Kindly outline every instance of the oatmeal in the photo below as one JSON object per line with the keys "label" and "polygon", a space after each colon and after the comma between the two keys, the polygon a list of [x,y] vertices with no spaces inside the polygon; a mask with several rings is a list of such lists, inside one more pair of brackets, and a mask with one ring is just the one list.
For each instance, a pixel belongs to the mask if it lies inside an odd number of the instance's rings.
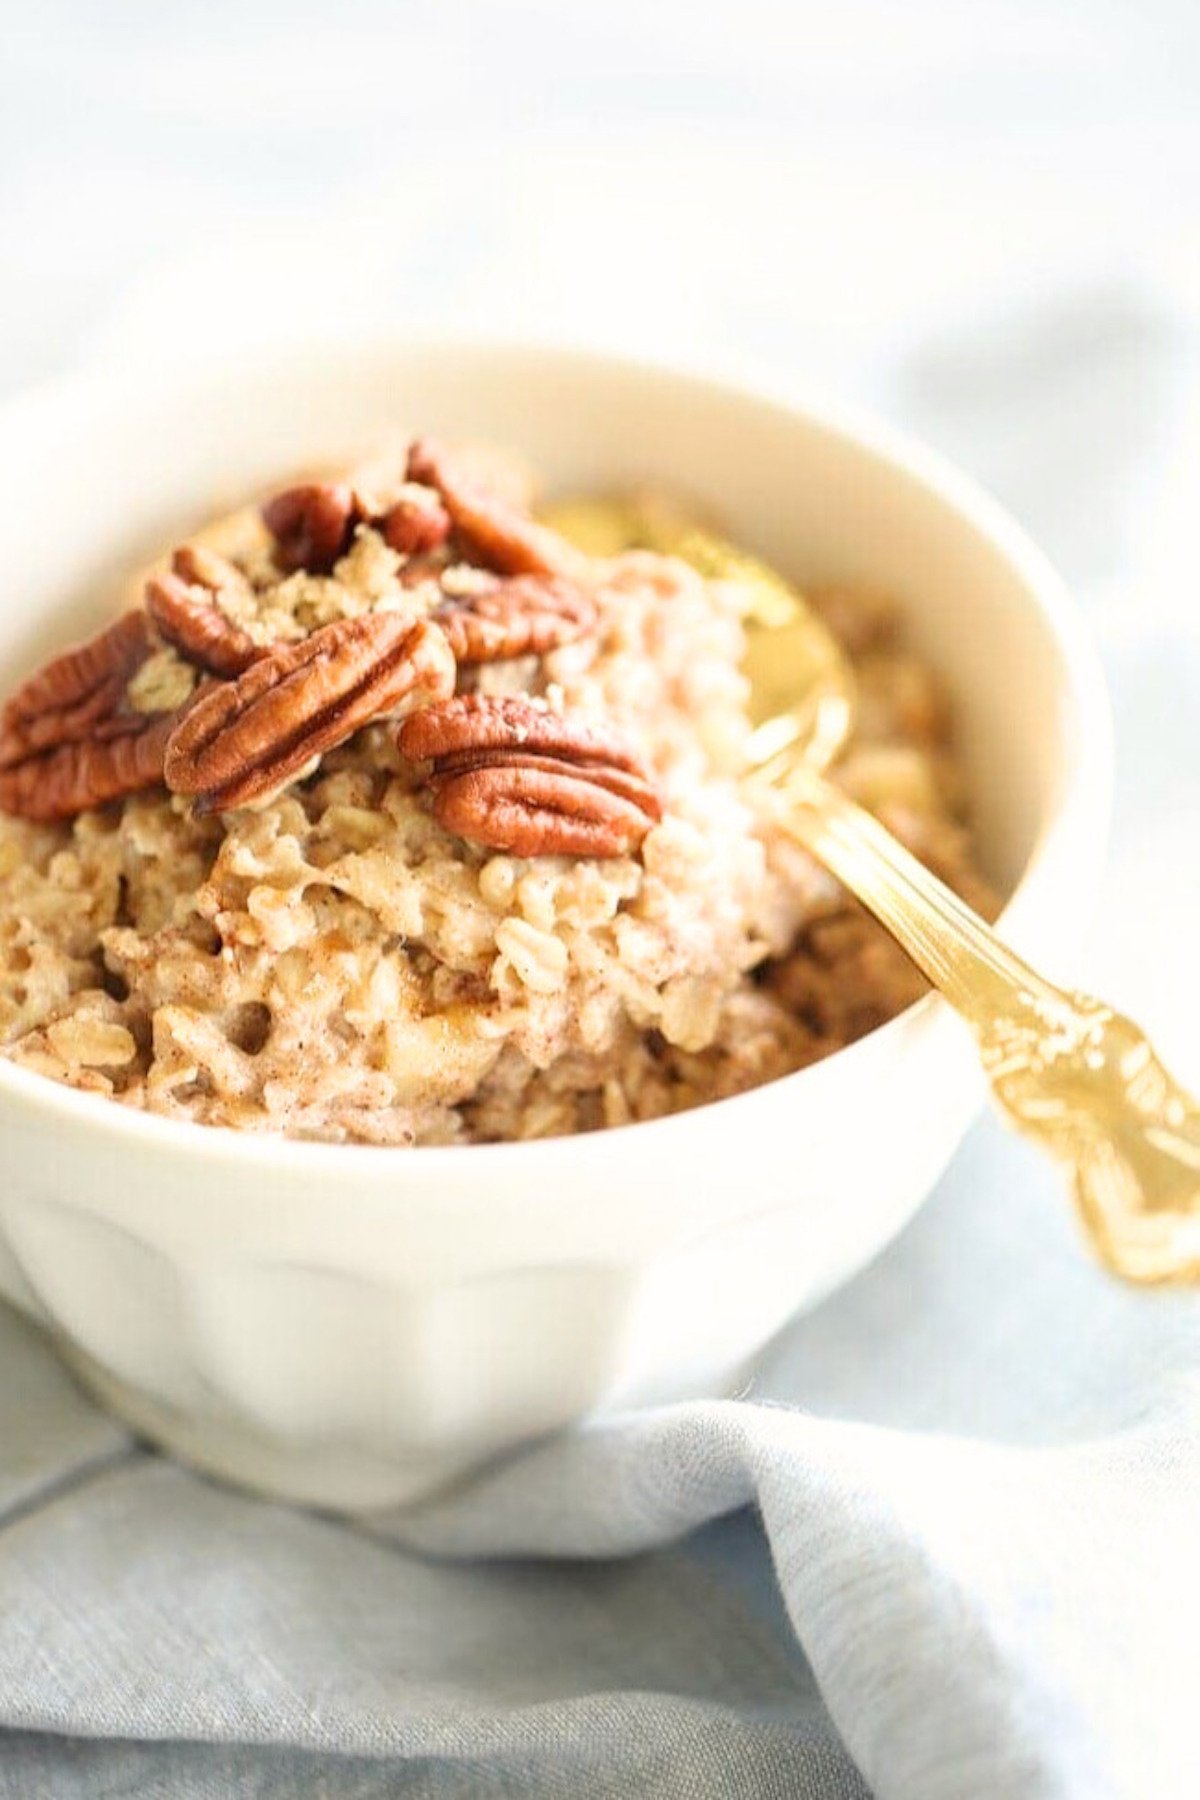
{"label": "oatmeal", "polygon": [[[201,1123],[315,1139],[401,1145],[525,1139],[647,1119],[732,1094],[816,1061],[894,1015],[923,991],[915,969],[835,882],[751,805],[739,780],[747,737],[742,587],[648,550],[589,556],[525,510],[520,483],[480,479],[479,467],[422,441],[394,466],[292,488],[179,549],[148,577],[142,603],[23,683],[0,714],[0,1033],[13,1062],[123,1104]],[[836,777],[972,903],[991,914],[995,905],[973,862],[945,704],[928,669],[906,646],[895,609],[876,595],[809,594],[852,658],[862,697],[858,725]]]}

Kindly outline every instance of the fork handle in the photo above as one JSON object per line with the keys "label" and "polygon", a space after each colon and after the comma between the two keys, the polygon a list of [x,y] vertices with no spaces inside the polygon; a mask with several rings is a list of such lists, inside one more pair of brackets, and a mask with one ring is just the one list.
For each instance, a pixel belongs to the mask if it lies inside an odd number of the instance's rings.
{"label": "fork handle", "polygon": [[1069,1165],[1082,1221],[1096,1250],[1114,1273],[1138,1282],[1200,1281],[1200,1108],[1165,1068],[1136,1024],[1098,1000],[1051,984],[1001,941],[990,927],[870,815],[808,765],[790,758],[760,778],[763,795],[781,826],[842,882],[882,924],[973,1030],[992,1093],[1013,1124]]}

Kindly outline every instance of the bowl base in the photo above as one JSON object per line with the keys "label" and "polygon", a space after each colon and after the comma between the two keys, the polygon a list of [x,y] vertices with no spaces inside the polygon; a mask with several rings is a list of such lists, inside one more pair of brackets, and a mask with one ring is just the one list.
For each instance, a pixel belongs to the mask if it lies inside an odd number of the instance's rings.
{"label": "bowl base", "polygon": [[75,1345],[58,1336],[57,1349],[77,1380],[100,1404],[142,1438],[200,1472],[269,1499],[328,1510],[352,1513],[413,1506],[452,1484],[481,1460],[478,1453],[459,1456],[433,1455],[418,1450],[395,1461],[372,1457],[339,1442],[294,1444],[266,1437],[261,1427],[186,1415],[117,1379]]}

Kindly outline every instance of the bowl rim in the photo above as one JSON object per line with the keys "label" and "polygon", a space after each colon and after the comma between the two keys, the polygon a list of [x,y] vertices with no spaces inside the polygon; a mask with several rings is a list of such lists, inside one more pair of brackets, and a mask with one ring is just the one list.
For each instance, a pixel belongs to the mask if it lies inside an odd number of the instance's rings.
{"label": "bowl rim", "polygon": [[[514,361],[524,358],[685,388],[717,404],[740,403],[807,426],[893,467],[967,523],[1012,568],[1060,650],[1066,692],[1075,710],[1080,757],[1064,777],[997,921],[1000,925],[1036,890],[1049,850],[1072,814],[1089,796],[1101,835],[1106,832],[1112,785],[1112,715],[1099,654],[1080,609],[1051,561],[1001,503],[947,457],[866,408],[790,390],[777,391],[757,380],[671,359],[608,350],[564,340],[408,329],[346,338],[313,337],[264,354],[261,349],[185,364],[171,384],[179,395],[318,363],[328,370],[421,352]],[[465,1172],[486,1180],[488,1166],[528,1161],[534,1177],[582,1144],[611,1156],[633,1141],[649,1150],[651,1132],[660,1142],[714,1114],[736,1130],[738,1116],[771,1094],[788,1095],[801,1083],[808,1100],[820,1100],[820,1087],[853,1075],[854,1063],[928,1013],[951,1014],[947,1003],[932,991],[865,1035],[802,1069],[687,1111],[585,1133],[496,1143],[398,1146],[323,1142],[171,1119],[81,1091],[0,1058],[0,1099],[10,1098],[47,1128],[71,1129],[224,1168],[232,1165],[314,1177],[353,1174],[370,1185],[417,1169]],[[128,369],[102,361],[33,383],[0,401],[0,438],[20,429],[23,416],[120,405],[130,386]],[[154,365],[134,388],[141,395],[162,386],[167,372]]]}

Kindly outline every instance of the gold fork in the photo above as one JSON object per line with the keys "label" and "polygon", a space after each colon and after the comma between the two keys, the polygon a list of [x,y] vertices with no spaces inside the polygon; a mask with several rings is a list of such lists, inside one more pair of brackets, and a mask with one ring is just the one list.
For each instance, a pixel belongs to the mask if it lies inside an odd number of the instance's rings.
{"label": "gold fork", "polygon": [[854,676],[836,641],[789,583],[762,562],[666,506],[600,501],[561,510],[555,521],[586,548],[609,550],[636,544],[682,557],[709,576],[739,581],[748,593],[746,670],[751,682],[753,721],[745,781],[759,803],[875,916],[972,1029],[993,1095],[1011,1122],[1068,1166],[1082,1222],[1100,1258],[1118,1275],[1138,1283],[1200,1281],[1200,1108],[1166,1070],[1142,1030],[1102,1001],[1052,984],[1003,943],[985,922],[824,774],[854,726]]}

